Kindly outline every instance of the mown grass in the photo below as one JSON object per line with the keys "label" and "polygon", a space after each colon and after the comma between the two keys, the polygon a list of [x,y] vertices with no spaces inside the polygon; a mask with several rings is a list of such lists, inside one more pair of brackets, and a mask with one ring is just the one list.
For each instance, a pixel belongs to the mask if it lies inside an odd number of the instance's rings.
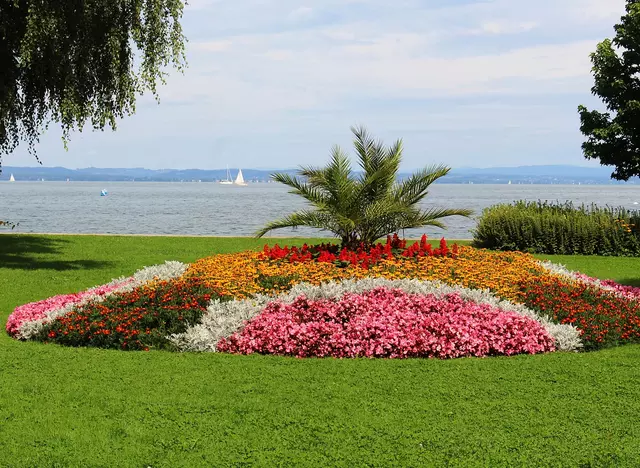
{"label": "mown grass", "polygon": [[[640,346],[628,346],[591,353],[441,361],[429,360],[302,360],[272,357],[126,352],[71,348],[14,341],[3,333],[0,337],[0,466],[413,466],[637,466],[640,455],[640,365]],[[167,259],[189,261],[214,253],[261,247],[263,241],[244,239],[1,235],[0,240],[0,322],[3,326],[9,313],[18,304],[88,287]],[[631,282],[640,281],[637,259],[564,257],[552,259],[593,275]]]}

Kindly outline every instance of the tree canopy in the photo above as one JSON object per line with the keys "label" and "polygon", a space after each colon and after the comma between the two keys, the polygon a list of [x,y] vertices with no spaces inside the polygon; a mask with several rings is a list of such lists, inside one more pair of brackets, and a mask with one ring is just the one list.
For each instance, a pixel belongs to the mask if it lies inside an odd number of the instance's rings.
{"label": "tree canopy", "polygon": [[116,128],[117,119],[135,112],[136,97],[148,91],[156,95],[157,85],[163,82],[168,65],[182,69],[185,63],[184,52],[185,40],[180,23],[184,6],[181,0],[0,0],[0,171],[3,155],[14,151],[20,142],[25,141],[31,153],[37,157],[35,146],[42,132],[53,122],[60,123],[65,143],[73,129],[82,130],[87,123],[94,129]]}
{"label": "tree canopy", "polygon": [[590,111],[584,106],[579,106],[581,124],[580,129],[587,139],[582,146],[585,158],[599,160],[601,164],[615,167],[612,178],[620,180],[627,180],[632,177],[640,175],[640,0],[627,0],[626,13],[614,27],[616,33],[613,40],[607,39],[598,44],[596,51],[591,54],[595,84],[592,89],[593,94],[600,97],[609,112]]}
{"label": "tree canopy", "polygon": [[337,145],[333,148],[329,164],[323,168],[305,167],[298,172],[302,178],[293,177],[285,173],[277,173],[272,176],[274,180],[292,188],[291,193],[302,196],[313,209],[302,210],[268,224],[256,234],[259,238],[272,230],[288,227],[308,226],[332,232],[341,239],[342,247],[357,248],[361,243],[368,246],[385,235],[407,229],[429,225],[444,228],[440,218],[457,215],[468,216],[472,214],[471,210],[438,208],[421,209],[420,205],[427,195],[431,184],[448,173],[450,169],[443,166],[427,167],[418,171],[401,183],[397,182],[402,156],[403,147],[401,139],[388,147],[370,137],[365,128],[351,128],[354,135],[354,145],[362,173],[354,174],[348,157]]}

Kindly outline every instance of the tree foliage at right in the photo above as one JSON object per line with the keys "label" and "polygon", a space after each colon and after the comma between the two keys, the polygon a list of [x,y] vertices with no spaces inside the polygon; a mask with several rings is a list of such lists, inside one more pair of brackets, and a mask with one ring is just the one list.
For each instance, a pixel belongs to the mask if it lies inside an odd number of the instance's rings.
{"label": "tree foliage at right", "polygon": [[597,49],[591,56],[595,84],[592,89],[592,93],[600,98],[607,108],[607,112],[589,110],[584,106],[579,106],[581,124],[580,129],[587,139],[582,146],[585,158],[599,160],[601,164],[615,167],[612,178],[619,180],[627,180],[632,177],[640,175],[640,0],[627,0],[626,13],[614,27],[616,35],[613,39],[607,39],[597,45]]}

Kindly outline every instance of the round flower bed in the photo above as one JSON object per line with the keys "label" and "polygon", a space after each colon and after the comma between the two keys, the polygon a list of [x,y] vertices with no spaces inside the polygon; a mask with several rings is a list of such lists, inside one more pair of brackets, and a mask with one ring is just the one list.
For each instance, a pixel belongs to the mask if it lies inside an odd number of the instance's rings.
{"label": "round flower bed", "polygon": [[424,239],[411,245],[395,236],[371,248],[348,251],[333,245],[290,247],[266,247],[262,251],[210,256],[188,265],[176,262],[144,268],[133,275],[82,292],[62,295],[17,307],[7,322],[6,331],[16,339],[54,342],[74,346],[108,347],[127,350],[168,349],[198,351],[344,357],[451,357],[505,355],[600,348],[609,345],[640,341],[640,289],[594,279],[522,253],[488,251],[448,245],[443,239],[436,249]]}

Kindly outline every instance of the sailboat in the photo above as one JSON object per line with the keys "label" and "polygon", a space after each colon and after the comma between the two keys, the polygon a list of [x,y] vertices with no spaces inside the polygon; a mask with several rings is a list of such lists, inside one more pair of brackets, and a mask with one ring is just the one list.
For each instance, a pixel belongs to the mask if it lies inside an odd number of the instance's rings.
{"label": "sailboat", "polygon": [[247,186],[247,183],[245,183],[241,169],[240,168],[237,177],[233,183],[235,184],[233,185],[246,186]]}
{"label": "sailboat", "polygon": [[221,181],[220,180],[220,184],[227,185],[232,185],[233,183],[233,181],[231,179],[230,173],[228,165],[227,166],[227,176],[225,180]]}
{"label": "sailboat", "polygon": [[9,182],[15,182],[15,179],[13,174],[11,174],[9,180]]}

